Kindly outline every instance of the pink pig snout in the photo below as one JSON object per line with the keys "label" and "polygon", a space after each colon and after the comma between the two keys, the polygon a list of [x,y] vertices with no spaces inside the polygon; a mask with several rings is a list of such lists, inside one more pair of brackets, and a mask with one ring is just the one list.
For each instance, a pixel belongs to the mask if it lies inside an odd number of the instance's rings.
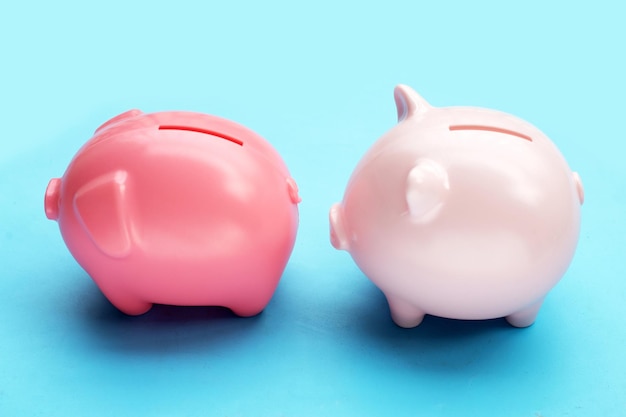
{"label": "pink pig snout", "polygon": [[50,180],[45,193],[45,197],[44,201],[45,211],[47,218],[51,220],[57,220],[59,213],[59,200],[61,185],[61,178],[54,178]]}

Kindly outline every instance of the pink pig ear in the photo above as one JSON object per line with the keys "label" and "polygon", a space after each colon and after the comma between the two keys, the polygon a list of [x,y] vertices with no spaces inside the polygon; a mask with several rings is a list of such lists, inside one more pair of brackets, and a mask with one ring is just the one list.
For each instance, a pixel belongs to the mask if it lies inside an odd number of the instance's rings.
{"label": "pink pig ear", "polygon": [[131,242],[125,218],[125,203],[127,180],[127,171],[118,171],[100,177],[88,183],[79,189],[75,195],[73,202],[75,212],[82,226],[95,245],[105,254],[112,257],[120,258],[125,256],[130,252]]}
{"label": "pink pig ear", "polygon": [[397,85],[394,90],[394,97],[397,109],[398,121],[399,122],[411,117],[415,114],[426,110],[431,107],[421,96],[410,87],[405,85]]}
{"label": "pink pig ear", "polygon": [[143,114],[141,110],[136,109],[132,109],[118,115],[109,120],[98,127],[95,131],[95,134],[121,121],[132,118],[136,117]]}
{"label": "pink pig ear", "polygon": [[449,188],[449,180],[446,170],[438,163],[429,159],[420,159],[407,175],[406,198],[411,219],[417,222],[425,222],[430,220],[438,213],[444,202]]}

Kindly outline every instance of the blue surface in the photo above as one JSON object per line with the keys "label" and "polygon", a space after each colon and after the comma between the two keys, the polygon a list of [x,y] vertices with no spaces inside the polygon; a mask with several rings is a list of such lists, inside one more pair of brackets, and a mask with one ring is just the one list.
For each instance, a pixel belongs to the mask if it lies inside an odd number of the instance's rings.
{"label": "blue surface", "polygon": [[[0,416],[488,416],[626,416],[626,228],[625,119],[624,8],[619,2],[599,1],[583,3],[529,1],[517,4],[481,1],[465,2],[313,2],[71,2],[62,0],[54,2],[12,2],[0,6],[0,118],[2,126],[0,160]],[[328,240],[327,209],[340,198],[351,170],[365,150],[396,121],[391,89],[398,83],[410,84],[434,105],[474,105],[507,111],[530,121],[551,137],[584,181],[587,197],[578,254],[565,277],[548,297],[535,325],[524,330],[510,328],[503,320],[464,322],[429,317],[417,329],[403,330],[393,325],[383,296],[358,270],[347,253],[333,250]],[[49,178],[62,175],[71,157],[99,124],[130,107],[150,111],[177,109],[206,112],[236,120],[265,136],[282,154],[302,190],[301,225],[294,253],[272,302],[261,316],[243,320],[222,309],[157,307],[142,317],[126,317],[112,307],[66,250],[56,224],[45,219],[42,197]]]}

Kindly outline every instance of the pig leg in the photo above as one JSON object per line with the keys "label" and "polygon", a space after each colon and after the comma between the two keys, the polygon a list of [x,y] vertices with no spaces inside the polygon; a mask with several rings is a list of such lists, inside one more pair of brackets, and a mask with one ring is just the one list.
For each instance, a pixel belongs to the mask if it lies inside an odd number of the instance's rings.
{"label": "pig leg", "polygon": [[535,320],[541,306],[543,302],[543,299],[540,300],[521,310],[510,315],[506,317],[507,322],[511,325],[515,327],[527,327],[533,324]]}
{"label": "pig leg", "polygon": [[147,312],[151,309],[153,304],[150,302],[144,301],[131,294],[126,290],[118,288],[112,288],[98,284],[101,290],[110,303],[125,314],[134,316],[143,314]]}
{"label": "pig leg", "polygon": [[231,311],[238,316],[243,317],[250,317],[255,316],[259,314],[265,309],[266,303],[262,305],[242,305],[230,307]]}
{"label": "pig leg", "polygon": [[130,300],[126,300],[121,304],[113,301],[109,299],[109,301],[121,311],[126,314],[135,316],[143,314],[147,312],[152,308],[153,304],[148,302],[142,301],[138,299]]}
{"label": "pig leg", "polygon": [[422,321],[425,315],[424,312],[413,304],[401,298],[391,295],[386,295],[393,321],[400,327],[407,328],[412,328],[418,326]]}

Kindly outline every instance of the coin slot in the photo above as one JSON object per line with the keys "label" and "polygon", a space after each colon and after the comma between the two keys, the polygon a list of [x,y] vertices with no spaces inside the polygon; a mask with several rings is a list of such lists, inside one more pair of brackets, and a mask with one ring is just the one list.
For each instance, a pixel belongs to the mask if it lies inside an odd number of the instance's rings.
{"label": "coin slot", "polygon": [[162,125],[157,129],[162,130],[175,130],[196,132],[213,136],[230,141],[240,146],[243,146],[243,141],[228,135],[218,132],[212,130],[199,128],[195,127],[175,125]]}
{"label": "coin slot", "polygon": [[532,142],[532,138],[530,136],[514,131],[507,129],[489,126],[477,125],[453,125],[449,126],[449,131],[461,131],[466,130],[483,131],[487,131],[492,132],[501,133],[513,136]]}

